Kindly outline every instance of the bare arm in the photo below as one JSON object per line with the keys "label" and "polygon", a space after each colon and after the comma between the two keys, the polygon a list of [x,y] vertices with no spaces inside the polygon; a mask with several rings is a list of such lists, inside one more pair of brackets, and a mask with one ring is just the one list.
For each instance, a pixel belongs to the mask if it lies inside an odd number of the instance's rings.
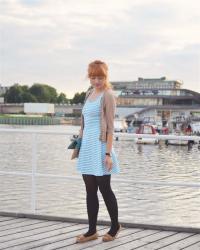
{"label": "bare arm", "polygon": [[110,153],[112,148],[113,140],[113,135],[112,134],[108,134],[107,137],[106,150],[106,152]]}
{"label": "bare arm", "polygon": [[81,127],[82,128],[80,128],[78,137],[81,138],[82,138],[83,134],[83,127],[84,121],[83,120],[83,116],[81,113],[81,125],[80,123]]}

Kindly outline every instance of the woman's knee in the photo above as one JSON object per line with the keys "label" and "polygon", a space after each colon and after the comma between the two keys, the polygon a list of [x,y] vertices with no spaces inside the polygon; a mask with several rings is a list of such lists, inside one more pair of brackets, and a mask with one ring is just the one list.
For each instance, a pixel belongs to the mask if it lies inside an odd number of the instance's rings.
{"label": "woman's knee", "polygon": [[109,195],[112,191],[110,184],[110,176],[106,175],[104,176],[99,176],[97,177],[97,181],[100,192],[104,195]]}
{"label": "woman's knee", "polygon": [[86,187],[86,192],[89,197],[96,197],[97,196],[98,188],[99,187],[93,187],[95,188],[91,188],[87,189]]}

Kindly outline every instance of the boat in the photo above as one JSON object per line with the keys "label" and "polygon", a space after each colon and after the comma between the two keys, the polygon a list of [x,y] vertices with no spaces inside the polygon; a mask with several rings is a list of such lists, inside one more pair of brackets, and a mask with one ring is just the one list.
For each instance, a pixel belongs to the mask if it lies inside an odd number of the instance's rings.
{"label": "boat", "polygon": [[179,140],[175,139],[177,140],[173,139],[169,139],[171,140],[166,140],[165,143],[167,145],[173,145],[184,146],[188,146],[188,140]]}
{"label": "boat", "polygon": [[[195,144],[195,141],[193,140],[175,139],[169,139],[165,141],[165,144],[168,145],[172,145],[185,146],[189,146]],[[180,136],[189,135],[186,133],[184,133],[180,131],[175,131],[173,134],[173,135]]]}
{"label": "boat", "polygon": [[[136,134],[146,134],[150,135],[150,134],[154,135],[158,135],[158,133],[153,125],[149,124],[142,124],[136,132]],[[135,142],[138,144],[158,144],[159,140],[156,138],[151,138],[139,137],[135,139]]]}
{"label": "boat", "polygon": [[191,123],[191,125],[192,133],[195,134],[200,135],[200,122],[195,122]]}
{"label": "boat", "polygon": [[127,132],[127,129],[128,127],[126,123],[125,119],[115,118],[114,121],[114,132]]}

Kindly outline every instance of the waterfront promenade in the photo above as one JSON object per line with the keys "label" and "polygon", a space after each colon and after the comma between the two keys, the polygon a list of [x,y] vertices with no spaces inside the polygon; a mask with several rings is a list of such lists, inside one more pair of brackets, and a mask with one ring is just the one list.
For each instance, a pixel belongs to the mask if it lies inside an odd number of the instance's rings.
{"label": "waterfront promenade", "polygon": [[87,224],[82,221],[82,223],[74,222],[69,222],[52,219],[53,220],[42,219],[34,218],[36,219],[22,217],[0,216],[0,250],[7,249],[25,250],[34,249],[43,250],[64,249],[69,250],[88,249],[95,250],[114,249],[122,250],[137,249],[144,250],[142,249],[154,250],[158,249],[169,250],[183,249],[192,250],[196,250],[200,249],[200,230],[195,230],[180,228],[172,228],[167,230],[163,228],[152,229],[144,228],[129,224],[129,228],[126,223],[122,223],[122,229],[117,237],[118,238],[111,242],[102,242],[102,236],[109,230],[109,226],[104,223],[106,225],[98,225],[97,229],[100,237],[96,240],[80,244],[75,242],[75,237],[87,230]]}

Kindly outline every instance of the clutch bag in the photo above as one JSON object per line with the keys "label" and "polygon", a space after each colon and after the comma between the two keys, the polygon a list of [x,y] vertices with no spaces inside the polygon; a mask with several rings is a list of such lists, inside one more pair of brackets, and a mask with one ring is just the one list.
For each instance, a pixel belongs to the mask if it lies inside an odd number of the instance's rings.
{"label": "clutch bag", "polygon": [[81,145],[82,139],[83,138],[79,138],[75,139],[69,144],[68,149],[73,149],[72,156],[71,155],[71,160],[75,158],[78,158],[79,153]]}

